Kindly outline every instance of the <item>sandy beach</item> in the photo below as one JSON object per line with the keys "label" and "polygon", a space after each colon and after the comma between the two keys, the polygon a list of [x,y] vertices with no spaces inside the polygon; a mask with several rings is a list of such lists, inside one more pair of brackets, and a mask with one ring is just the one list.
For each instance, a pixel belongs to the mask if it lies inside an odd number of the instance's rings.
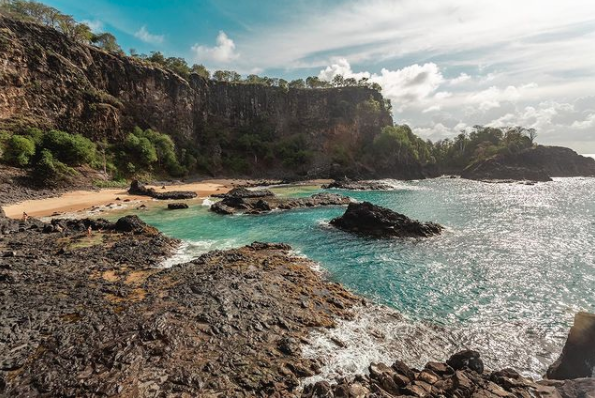
{"label": "sandy beach", "polygon": [[[72,213],[90,210],[95,207],[128,201],[142,202],[154,200],[149,197],[132,195],[128,194],[127,188],[114,188],[95,191],[87,190],[80,190],[68,192],[56,197],[42,199],[30,200],[8,205],[3,207],[8,218],[21,219],[25,211],[29,216],[38,218],[51,216],[57,214]],[[201,182],[166,186],[164,190],[161,186],[151,186],[160,192],[177,191],[195,191],[200,199],[216,193],[225,193],[235,186],[243,185],[248,182],[244,180],[209,180]]]}

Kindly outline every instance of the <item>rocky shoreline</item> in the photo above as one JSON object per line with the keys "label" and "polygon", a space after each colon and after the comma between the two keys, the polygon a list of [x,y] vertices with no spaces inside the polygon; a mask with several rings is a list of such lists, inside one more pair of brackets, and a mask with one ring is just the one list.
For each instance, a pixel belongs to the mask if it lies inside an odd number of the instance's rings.
{"label": "rocky shoreline", "polygon": [[[304,386],[302,380],[317,375],[325,364],[302,353],[312,331],[335,327],[337,320],[350,320],[354,315],[353,309],[365,302],[342,287],[325,279],[310,260],[292,255],[289,245],[258,243],[232,250],[210,252],[193,261],[166,269],[160,267],[161,261],[172,254],[180,242],[164,236],[135,217],[124,217],[114,224],[103,220],[55,220],[49,224],[32,219],[25,222],[5,219],[0,216],[3,227],[0,244],[0,396],[117,396],[131,397],[176,396],[371,397],[389,397],[405,395],[416,397],[590,397],[595,388],[595,379],[534,382],[509,369],[489,371],[478,365],[479,355],[447,363],[431,362],[421,370],[408,367],[396,358],[393,366],[371,363],[368,374],[319,382]],[[580,348],[581,334],[575,331],[571,350],[590,351]]]}

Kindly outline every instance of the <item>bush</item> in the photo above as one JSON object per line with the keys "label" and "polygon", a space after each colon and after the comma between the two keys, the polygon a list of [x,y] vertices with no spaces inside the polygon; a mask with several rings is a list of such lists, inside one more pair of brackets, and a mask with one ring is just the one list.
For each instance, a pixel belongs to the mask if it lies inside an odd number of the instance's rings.
{"label": "bush", "polygon": [[96,153],[96,147],[93,142],[79,134],[71,134],[57,130],[52,130],[43,136],[42,144],[43,148],[48,150],[57,157],[62,162],[74,166],[85,164],[89,164],[95,159]]}
{"label": "bush", "polygon": [[67,166],[63,163],[55,159],[51,152],[45,149],[40,152],[40,157],[33,170],[33,177],[44,184],[48,184],[55,183],[66,180],[76,172],[73,169]]}
{"label": "bush", "polygon": [[5,150],[3,154],[3,159],[8,163],[20,167],[24,167],[28,165],[35,154],[35,143],[29,138],[19,135],[13,135],[7,142]]}

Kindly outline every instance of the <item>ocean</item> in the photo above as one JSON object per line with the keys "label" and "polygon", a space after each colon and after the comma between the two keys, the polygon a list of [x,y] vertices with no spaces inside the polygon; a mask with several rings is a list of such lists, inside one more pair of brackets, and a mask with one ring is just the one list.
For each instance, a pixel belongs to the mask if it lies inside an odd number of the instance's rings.
{"label": "ocean", "polygon": [[[280,211],[265,215],[221,216],[208,211],[209,201],[182,211],[152,210],[138,213],[144,220],[170,236],[182,239],[184,243],[180,253],[167,265],[188,260],[210,250],[235,247],[257,241],[286,242],[298,253],[315,260],[326,277],[367,298],[375,304],[359,310],[355,320],[341,323],[336,330],[313,333],[310,346],[304,347],[305,355],[322,357],[327,363],[322,376],[336,376],[364,371],[370,361],[403,359],[412,366],[421,366],[428,360],[443,360],[459,348],[478,349],[490,368],[513,367],[527,375],[539,377],[556,358],[564,343],[575,312],[595,309],[595,178],[565,178],[532,186],[517,184],[491,184],[458,179],[441,178],[411,182],[391,181],[394,191],[333,191],[378,204],[420,220],[438,222],[447,228],[442,235],[424,240],[404,239],[375,240],[360,237],[331,228],[327,222],[345,211],[339,207]],[[314,187],[274,188],[278,195],[305,196],[322,190]],[[330,336],[347,341],[347,347],[340,349],[331,343]]]}

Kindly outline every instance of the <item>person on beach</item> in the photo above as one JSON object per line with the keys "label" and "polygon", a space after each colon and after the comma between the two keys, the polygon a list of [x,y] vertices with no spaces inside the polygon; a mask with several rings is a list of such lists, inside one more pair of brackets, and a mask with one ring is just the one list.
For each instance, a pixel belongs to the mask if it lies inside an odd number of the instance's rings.
{"label": "person on beach", "polygon": [[90,225],[87,229],[87,236],[89,236],[89,238],[92,234],[92,228]]}
{"label": "person on beach", "polygon": [[23,212],[23,221],[26,222],[27,222],[30,217],[29,216],[26,212]]}

